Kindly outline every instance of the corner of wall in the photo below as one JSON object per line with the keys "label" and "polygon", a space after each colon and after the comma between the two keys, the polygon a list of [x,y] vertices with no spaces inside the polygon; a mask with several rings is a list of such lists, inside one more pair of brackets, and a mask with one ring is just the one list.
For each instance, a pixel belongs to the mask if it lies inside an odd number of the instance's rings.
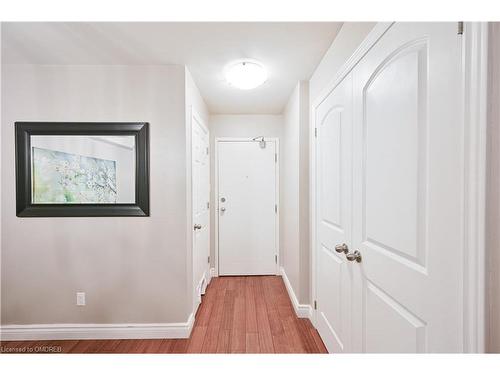
{"label": "corner of wall", "polygon": [[[191,163],[192,153],[192,119],[193,113],[197,114],[208,127],[209,112],[208,108],[188,68],[183,65],[184,77],[184,101],[186,140],[186,190],[187,194],[186,205],[186,223],[187,227],[186,234],[186,266],[187,288],[187,295],[192,296],[196,287],[193,278],[193,248],[192,233],[191,229],[193,224],[192,220],[192,167]],[[188,298],[187,305],[187,315],[194,314],[197,307],[194,298]]]}
{"label": "corner of wall", "polygon": [[286,182],[281,185],[283,220],[287,220],[280,228],[283,273],[287,286],[300,304],[309,304],[310,275],[309,224],[309,87],[308,81],[299,81],[294,88],[283,111],[284,119],[284,128],[283,147],[284,151],[282,179]]}
{"label": "corner of wall", "polygon": [[[3,120],[2,113],[2,79],[3,71],[2,48],[2,36],[3,22],[0,22],[0,170],[3,170],[2,161],[2,131],[3,127],[2,124]],[[0,260],[2,257],[2,243],[3,239],[2,234],[2,217],[1,208],[0,209]],[[2,271],[0,265],[0,318],[2,315]],[[0,171],[0,208],[2,205],[2,174]],[[0,319],[0,325],[1,323],[1,317]]]}
{"label": "corner of wall", "polygon": [[309,107],[309,85],[308,81],[301,81],[299,91],[299,140],[300,138],[299,147],[299,225],[300,229],[299,236],[300,260],[299,267],[299,278],[300,282],[299,293],[299,303],[310,304],[310,277],[311,273],[310,260],[311,256],[309,228],[310,219],[309,200]]}

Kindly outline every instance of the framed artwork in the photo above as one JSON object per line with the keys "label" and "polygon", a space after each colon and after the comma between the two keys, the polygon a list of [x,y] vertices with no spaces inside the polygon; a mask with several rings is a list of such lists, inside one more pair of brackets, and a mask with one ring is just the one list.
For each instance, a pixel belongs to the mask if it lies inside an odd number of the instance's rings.
{"label": "framed artwork", "polygon": [[16,209],[18,217],[88,216],[149,216],[149,138],[148,123],[109,123],[15,122],[16,142]]}

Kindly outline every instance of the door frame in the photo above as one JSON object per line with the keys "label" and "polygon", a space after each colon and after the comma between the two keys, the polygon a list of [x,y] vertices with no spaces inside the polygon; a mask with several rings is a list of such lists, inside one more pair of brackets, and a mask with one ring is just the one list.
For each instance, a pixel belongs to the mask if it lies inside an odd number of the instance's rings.
{"label": "door frame", "polygon": [[[464,22],[461,44],[462,52],[461,70],[462,90],[462,119],[464,126],[463,140],[464,144],[463,198],[464,224],[464,273],[463,294],[464,298],[463,315],[463,352],[485,353],[485,202],[486,172],[487,76],[488,28],[486,22]],[[317,312],[314,308],[316,297],[316,253],[317,233],[316,216],[317,212],[316,179],[316,113],[318,107],[352,70],[364,56],[390,28],[394,23],[377,23],[353,54],[339,70],[334,78],[311,104],[309,127],[310,141],[310,226],[311,271],[312,323],[316,326],[316,316]]]}
{"label": "door frame", "polygon": [[[211,185],[210,178],[211,173],[210,156],[210,132],[208,128],[200,115],[196,112],[192,106],[189,107],[191,112],[189,132],[190,142],[189,150],[190,154],[189,158],[190,162],[190,171],[189,175],[190,181],[190,190],[191,196],[190,201],[190,207],[188,213],[189,217],[188,236],[191,242],[191,274],[193,306],[194,314],[201,302],[200,297],[196,294],[196,289],[200,280],[195,280],[194,268],[195,231],[193,229],[194,225],[193,208],[194,193],[193,184],[194,179],[193,176],[193,152],[192,150],[193,142],[192,133],[195,120],[207,133],[208,139],[208,152],[209,184],[208,188],[209,202],[210,200]],[[209,240],[208,245],[208,256],[210,256],[211,211],[212,209],[209,204],[208,211],[208,216],[207,227]],[[205,289],[211,281],[210,263],[207,263],[207,269],[205,277]]]}
{"label": "door frame", "polygon": [[[215,216],[214,225],[215,265],[214,263],[215,276],[219,276],[219,198],[219,170],[218,166],[219,162],[219,145],[224,142],[257,142],[251,138],[239,137],[216,137],[215,139],[214,184],[214,200],[213,205]],[[275,167],[275,199],[277,207],[277,211],[275,217],[275,249],[277,258],[276,263],[276,269],[275,274],[279,275],[280,256],[280,252],[279,248],[280,244],[279,240],[280,234],[279,230],[280,216],[280,183],[279,173],[280,161],[279,138],[275,137],[264,137],[265,142],[275,142],[275,148],[276,158]]]}

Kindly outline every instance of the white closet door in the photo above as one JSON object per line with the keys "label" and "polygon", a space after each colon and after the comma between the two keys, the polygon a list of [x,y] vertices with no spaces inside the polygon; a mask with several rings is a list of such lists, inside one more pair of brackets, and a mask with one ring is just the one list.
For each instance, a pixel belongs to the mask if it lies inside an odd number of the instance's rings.
{"label": "white closet door", "polygon": [[463,340],[462,314],[463,308],[463,256],[464,237],[463,190],[464,172],[463,125],[460,119],[460,39],[456,23],[399,23],[392,26],[371,49],[353,71],[354,111],[354,132],[353,249],[361,251],[362,263],[353,262],[357,273],[355,290],[359,294],[354,300],[356,349],[365,352],[457,352],[462,350]]}
{"label": "white closet door", "polygon": [[340,247],[345,243],[347,247],[351,242],[351,230],[352,210],[351,206],[352,186],[352,76],[348,76],[316,109],[315,120],[317,131],[316,147],[317,193],[316,220],[317,226],[316,257],[316,300],[317,304],[316,319],[316,326],[328,350],[335,353],[351,351],[351,322],[352,310],[351,299],[353,284],[353,264],[347,261],[344,253]]}

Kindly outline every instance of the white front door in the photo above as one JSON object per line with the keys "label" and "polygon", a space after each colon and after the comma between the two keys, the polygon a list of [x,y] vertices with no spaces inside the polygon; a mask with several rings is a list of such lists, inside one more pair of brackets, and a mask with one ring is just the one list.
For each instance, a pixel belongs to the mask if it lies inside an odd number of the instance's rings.
{"label": "white front door", "polygon": [[220,275],[264,275],[277,273],[277,250],[276,246],[277,230],[277,141],[267,139],[263,148],[260,143],[255,141],[219,141],[217,142],[218,152],[218,195],[217,199],[218,213],[218,263]]}
{"label": "white front door", "polygon": [[360,251],[362,263],[352,262],[360,276],[353,278],[360,283],[353,289],[359,293],[355,299],[357,349],[364,352],[459,352],[463,350],[463,275],[464,219],[463,194],[464,168],[463,123],[460,116],[462,105],[460,99],[461,38],[457,33],[457,23],[395,23],[353,70],[354,116],[353,249]]}
{"label": "white front door", "polygon": [[353,275],[352,264],[345,259],[344,251],[351,243],[351,229],[352,211],[351,206],[352,184],[352,83],[350,75],[317,107],[315,118],[317,131],[316,164],[317,168],[316,193],[318,201],[316,212],[317,233],[316,250],[316,326],[329,352],[339,353],[351,351],[351,298],[353,283]]}
{"label": "white front door", "polygon": [[200,295],[204,293],[209,275],[209,266],[208,259],[210,252],[210,237],[209,218],[210,210],[209,205],[210,183],[209,137],[208,129],[204,125],[199,117],[193,113],[192,118],[192,189],[193,231],[193,280],[195,304],[200,303]]}

